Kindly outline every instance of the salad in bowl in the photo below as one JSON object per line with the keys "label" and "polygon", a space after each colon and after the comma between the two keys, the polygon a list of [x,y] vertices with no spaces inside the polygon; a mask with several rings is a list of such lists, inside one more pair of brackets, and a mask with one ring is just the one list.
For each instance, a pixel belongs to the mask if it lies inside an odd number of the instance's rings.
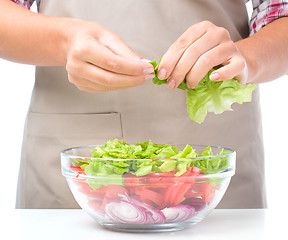
{"label": "salad in bowl", "polygon": [[102,226],[110,230],[132,232],[156,232],[180,230],[202,221],[219,203],[228,187],[231,178],[235,173],[236,154],[233,150],[221,147],[198,145],[173,146],[168,144],[157,144],[150,141],[134,144],[130,144],[116,139],[107,142],[103,145],[77,147],[64,150],[61,154],[61,163],[62,173],[79,205]]}

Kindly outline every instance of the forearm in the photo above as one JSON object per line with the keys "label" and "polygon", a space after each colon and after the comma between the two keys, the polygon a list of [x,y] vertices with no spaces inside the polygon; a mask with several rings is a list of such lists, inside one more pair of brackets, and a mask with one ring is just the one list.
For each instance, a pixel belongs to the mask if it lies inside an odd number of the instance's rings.
{"label": "forearm", "polygon": [[239,49],[245,58],[247,63],[248,69],[248,82],[253,83],[260,83],[270,81],[275,79],[285,74],[288,74],[288,33],[287,29],[288,25],[288,17],[284,17],[274,21],[261,29],[257,33],[250,37],[237,42],[236,44]]}
{"label": "forearm", "polygon": [[65,65],[66,61],[68,36],[67,33],[67,26],[77,20],[53,17],[37,14],[23,8],[8,0],[0,0],[0,57],[12,61],[29,64],[38,65]]}

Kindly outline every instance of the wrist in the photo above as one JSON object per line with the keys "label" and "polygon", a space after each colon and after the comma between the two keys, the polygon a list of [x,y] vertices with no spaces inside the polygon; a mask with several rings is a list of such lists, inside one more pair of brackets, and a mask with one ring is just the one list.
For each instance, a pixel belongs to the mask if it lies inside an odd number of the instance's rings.
{"label": "wrist", "polygon": [[66,65],[69,55],[71,47],[75,41],[75,39],[80,31],[83,29],[83,25],[85,22],[84,20],[71,18],[60,18],[60,21],[58,21],[58,25],[56,33],[58,36],[57,42],[59,43],[58,46],[58,53],[59,63],[62,65]]}
{"label": "wrist", "polygon": [[246,46],[249,46],[249,44],[247,41],[251,40],[247,38],[239,41],[235,43],[238,49],[242,55],[245,60],[246,66],[246,72],[247,70],[246,77],[246,83],[252,83],[257,79],[257,75],[259,71],[260,67],[259,64],[254,56],[253,52]]}

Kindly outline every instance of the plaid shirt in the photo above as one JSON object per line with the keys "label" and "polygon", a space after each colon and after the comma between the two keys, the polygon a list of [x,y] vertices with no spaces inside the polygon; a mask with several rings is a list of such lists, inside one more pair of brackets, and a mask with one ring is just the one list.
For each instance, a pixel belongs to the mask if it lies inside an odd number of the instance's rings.
{"label": "plaid shirt", "polygon": [[[250,35],[252,35],[255,33],[264,26],[277,19],[281,17],[288,16],[288,0],[252,0],[253,8],[253,12],[250,21]],[[247,3],[250,0],[246,0]]]}
{"label": "plaid shirt", "polygon": [[[250,21],[250,35],[253,35],[255,33],[264,26],[277,19],[281,17],[288,16],[288,0],[252,0],[253,8],[253,12]],[[18,4],[29,9],[35,0],[11,0]],[[36,0],[38,7],[40,6],[40,1],[42,0]],[[250,1],[251,0],[242,0],[246,2],[246,3]]]}

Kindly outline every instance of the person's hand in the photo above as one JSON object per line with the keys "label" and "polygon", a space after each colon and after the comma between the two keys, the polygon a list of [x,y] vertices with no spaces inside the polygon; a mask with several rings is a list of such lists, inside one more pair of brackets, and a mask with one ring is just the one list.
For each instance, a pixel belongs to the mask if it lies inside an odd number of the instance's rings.
{"label": "person's hand", "polygon": [[247,79],[247,73],[248,73],[246,61],[235,44],[230,38],[228,31],[224,28],[216,26],[210,22],[206,21],[203,21],[192,26],[177,39],[175,43],[173,43],[163,57],[158,70],[158,77],[161,79],[169,79],[167,84],[169,88],[177,88],[186,76],[186,83],[188,88],[195,88],[199,82],[208,72],[213,66],[224,65],[210,74],[210,80],[219,81],[230,79],[234,77],[241,83],[245,83]]}
{"label": "person's hand", "polygon": [[76,32],[74,27],[66,30],[71,32],[69,36],[71,36],[67,45],[67,60],[66,69],[68,73],[69,81],[77,86],[81,91],[98,92],[108,91],[132,87],[142,84],[150,80],[155,76],[151,74],[154,70],[152,65],[146,61],[140,60],[143,59],[139,56],[128,46],[118,36],[99,24],[94,22],[86,22],[82,21],[76,23]]}

